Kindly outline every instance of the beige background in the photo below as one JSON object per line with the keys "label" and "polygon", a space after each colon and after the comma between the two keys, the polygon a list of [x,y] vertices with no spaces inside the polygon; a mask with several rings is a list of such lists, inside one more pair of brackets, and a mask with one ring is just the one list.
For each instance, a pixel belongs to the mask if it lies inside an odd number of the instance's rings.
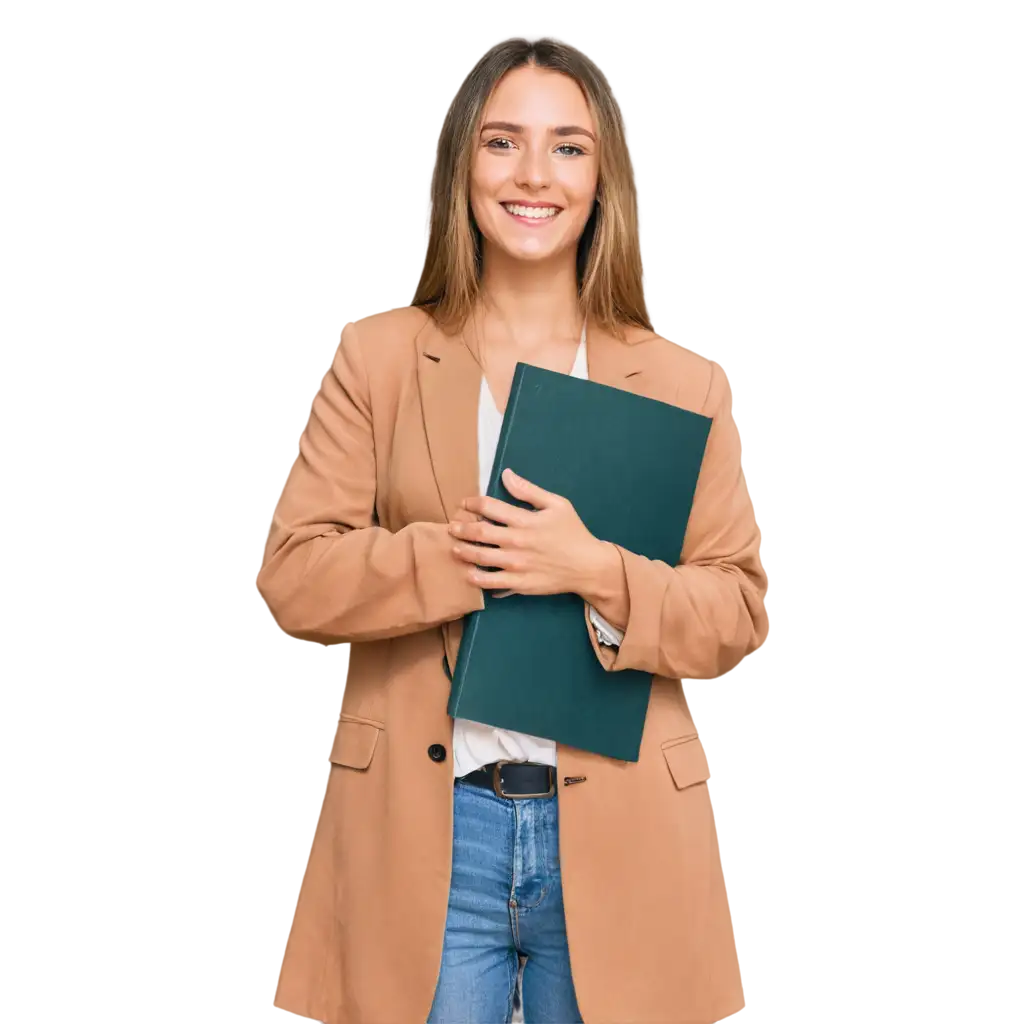
{"label": "beige background", "polygon": [[622,107],[638,181],[646,290],[655,326],[728,370],[771,581],[772,638],[747,667],[687,689],[706,749],[747,1001],[743,1024],[1017,1022],[1021,902],[1019,806],[1019,486],[1022,196],[1020,19],[1015,5],[995,2],[632,4],[627,8],[568,2],[528,11],[453,2],[438,9],[306,4],[300,8],[189,0],[174,6],[97,2],[13,6],[3,18],[4,194],[0,328],[4,644],[0,645],[0,765],[5,781],[1,946],[6,972],[0,1017],[27,1022],[270,1024],[288,1019],[270,1000],[323,786],[348,655],[279,635],[251,585],[267,517],[343,322],[408,301],[422,262],[433,151],[445,107],[476,56],[509,32],[553,33],[585,49],[607,73]]}

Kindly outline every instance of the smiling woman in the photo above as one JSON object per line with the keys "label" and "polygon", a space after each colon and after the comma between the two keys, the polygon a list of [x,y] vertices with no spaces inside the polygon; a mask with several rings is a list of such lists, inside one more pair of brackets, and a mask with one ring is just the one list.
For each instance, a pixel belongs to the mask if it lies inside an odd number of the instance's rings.
{"label": "smiling woman", "polygon": [[[554,162],[559,190],[558,199],[565,197],[570,201],[569,212],[575,215],[575,223],[559,225],[563,231],[575,230],[578,237],[589,214],[596,190],[597,166],[594,156],[596,139],[591,129],[578,125],[560,125],[544,128],[538,125],[531,129],[513,122],[489,119],[481,128],[482,146],[498,155],[506,153],[514,158],[517,152],[532,146],[541,150],[553,144],[553,154],[564,158]],[[480,159],[475,162],[472,180],[471,196],[480,226],[479,204],[486,198],[501,205],[514,220],[532,228],[547,222],[546,227],[567,208],[553,199],[539,200],[513,195],[518,187],[507,179],[518,165],[507,159],[496,161]],[[589,123],[590,117],[584,97],[572,81],[561,74],[554,77],[534,67],[526,67],[508,75],[494,92],[491,103],[499,109],[503,106],[527,108],[531,93],[551,100],[550,92],[564,92],[561,102],[564,109],[580,108],[579,113]],[[583,144],[557,141],[573,137],[589,140]],[[500,199],[504,191],[510,198]],[[540,135],[532,140],[531,134]]]}
{"label": "smiling woman", "polygon": [[[654,333],[644,303],[634,181],[618,106],[600,69],[578,50],[553,40],[510,39],[485,53],[458,90],[441,129],[433,177],[430,235],[423,270],[412,304],[345,323],[271,523],[257,584],[282,630],[322,644],[352,643],[348,674],[324,801],[274,998],[276,1006],[331,1024],[507,1022],[520,1008],[525,1022],[714,1022],[742,1008],[743,996],[708,789],[709,767],[679,680],[720,676],[763,643],[768,629],[758,530],[743,474],[727,376],[719,365]],[[485,494],[513,373],[519,360],[701,412],[713,420],[678,562],[651,559],[593,536],[567,499],[505,471],[503,483],[527,508]],[[639,759],[628,763],[534,736],[447,715],[451,679],[467,614],[484,609],[484,590],[504,594],[576,594],[594,655],[610,674],[633,668],[653,676]]]}
{"label": "smiling woman", "polygon": [[[498,45],[482,57],[453,100],[442,128],[432,182],[431,225],[428,249],[412,305],[429,307],[437,325],[458,331],[489,297],[509,317],[494,288],[507,277],[538,270],[537,264],[569,276],[556,287],[571,290],[573,320],[602,323],[620,338],[627,325],[652,330],[644,302],[635,186],[621,113],[603,72],[577,49],[549,40],[511,40]],[[530,332],[521,318],[519,338],[530,333],[549,340],[561,326],[543,306],[529,317]],[[539,232],[527,208],[556,210]],[[517,287],[515,311],[532,301]],[[567,347],[575,347],[580,331],[569,330]]]}

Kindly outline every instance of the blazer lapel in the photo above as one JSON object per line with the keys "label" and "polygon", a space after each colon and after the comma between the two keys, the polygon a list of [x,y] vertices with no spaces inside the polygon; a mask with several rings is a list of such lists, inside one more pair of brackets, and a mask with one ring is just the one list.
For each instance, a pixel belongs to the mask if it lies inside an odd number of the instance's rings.
{"label": "blazer lapel", "polygon": [[460,335],[449,336],[439,329],[431,317],[417,336],[417,376],[430,461],[446,518],[450,522],[458,509],[462,499],[479,493],[479,470],[477,421],[482,370]]}
{"label": "blazer lapel", "polygon": [[[482,370],[461,335],[447,335],[429,318],[417,337],[417,375],[426,436],[433,473],[447,521],[451,521],[463,498],[479,494],[478,419]],[[600,326],[587,324],[587,371],[589,380],[637,393],[655,395],[658,389],[645,368],[644,346],[621,341]]]}

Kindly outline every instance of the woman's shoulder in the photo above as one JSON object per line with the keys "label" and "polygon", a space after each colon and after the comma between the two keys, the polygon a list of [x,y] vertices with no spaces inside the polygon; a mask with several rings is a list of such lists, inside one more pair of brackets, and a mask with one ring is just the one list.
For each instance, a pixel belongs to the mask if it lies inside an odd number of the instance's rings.
{"label": "woman's shoulder", "polygon": [[398,387],[416,365],[417,338],[431,320],[428,314],[419,307],[405,306],[363,316],[344,323],[334,357],[335,366],[343,364],[352,368],[367,381],[372,390],[383,388],[389,392]]}
{"label": "woman's shoulder", "polygon": [[367,315],[347,323],[344,329],[356,338],[362,356],[365,360],[374,362],[382,359],[393,365],[395,357],[403,353],[410,354],[414,348],[415,338],[431,319],[424,309],[414,306],[403,306]]}
{"label": "woman's shoulder", "polygon": [[660,377],[677,380],[679,387],[676,399],[686,407],[698,409],[704,406],[709,396],[716,374],[724,376],[721,367],[711,359],[677,342],[671,340],[651,330],[632,325],[625,328],[627,344],[633,345],[638,353],[642,353],[649,370]]}

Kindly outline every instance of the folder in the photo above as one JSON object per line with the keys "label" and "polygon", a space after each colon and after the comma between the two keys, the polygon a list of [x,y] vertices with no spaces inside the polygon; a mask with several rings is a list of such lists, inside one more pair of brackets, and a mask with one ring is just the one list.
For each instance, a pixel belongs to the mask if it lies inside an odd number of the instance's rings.
{"label": "folder", "polygon": [[[517,362],[486,493],[527,510],[534,506],[509,494],[500,478],[506,466],[527,480],[569,499],[585,525],[596,537],[673,566],[678,563],[712,421],[709,417],[617,387]],[[651,689],[652,673],[634,669],[608,672],[594,652],[587,629],[584,600],[575,593],[497,596],[484,589],[484,607],[467,615],[451,681],[448,714],[545,738],[621,760],[637,762]]]}

